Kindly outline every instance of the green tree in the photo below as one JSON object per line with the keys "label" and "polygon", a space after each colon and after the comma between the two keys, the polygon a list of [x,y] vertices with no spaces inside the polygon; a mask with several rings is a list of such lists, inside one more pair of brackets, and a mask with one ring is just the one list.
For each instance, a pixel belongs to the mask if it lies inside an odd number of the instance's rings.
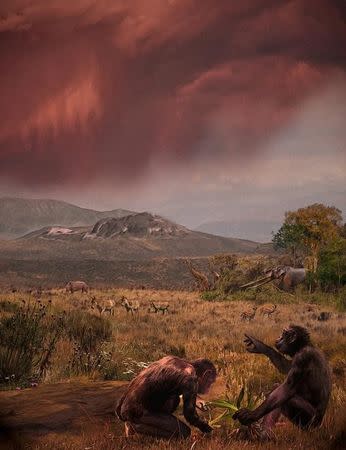
{"label": "green tree", "polygon": [[335,239],[339,235],[342,221],[341,211],[332,205],[331,207],[316,203],[300,209],[286,212],[284,224],[294,226],[296,230],[301,230],[302,234],[298,233],[298,237],[299,245],[301,245],[306,249],[311,259],[311,270],[314,274],[317,272],[320,250],[326,245]]}
{"label": "green tree", "polygon": [[298,255],[304,251],[304,242],[303,240],[306,229],[303,225],[298,224],[294,224],[284,223],[277,232],[273,236],[272,242],[275,250],[280,249],[286,249],[291,255],[295,266],[297,259]]}
{"label": "green tree", "polygon": [[320,287],[324,290],[336,290],[346,284],[346,238],[338,237],[327,244],[321,251],[319,257],[319,264],[317,272],[317,277]]}

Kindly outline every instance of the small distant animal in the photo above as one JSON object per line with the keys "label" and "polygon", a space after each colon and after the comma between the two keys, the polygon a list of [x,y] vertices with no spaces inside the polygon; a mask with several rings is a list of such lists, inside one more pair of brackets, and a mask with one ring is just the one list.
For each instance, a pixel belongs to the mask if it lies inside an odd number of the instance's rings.
{"label": "small distant animal", "polygon": [[169,308],[169,304],[167,303],[155,304],[154,302],[150,302],[150,306],[153,308],[153,312],[155,313],[162,312],[162,314],[169,313],[168,308]]}
{"label": "small distant animal", "polygon": [[243,311],[240,316],[243,321],[247,320],[250,321],[254,319],[257,310],[257,306],[253,306],[252,309],[252,311]]}
{"label": "small distant animal", "polygon": [[139,312],[139,302],[137,301],[129,302],[129,301],[126,297],[122,297],[121,306],[123,306],[128,314],[130,311],[133,317],[134,312],[137,313]]}
{"label": "small distant animal", "polygon": [[261,308],[261,312],[263,315],[264,317],[265,315],[269,318],[277,309],[277,305],[276,304],[264,306]]}
{"label": "small distant animal", "polygon": [[89,286],[83,281],[70,281],[66,284],[65,288],[66,292],[75,293],[73,292],[80,291],[86,294],[89,290]]}
{"label": "small distant animal", "polygon": [[326,321],[330,319],[331,317],[331,313],[329,312],[324,311],[322,312],[321,312],[317,318],[318,321]]}
{"label": "small distant animal", "polygon": [[91,307],[92,309],[96,308],[98,311],[100,315],[104,313],[108,312],[109,314],[114,316],[114,311],[116,303],[113,299],[104,300],[100,301],[96,301],[96,297],[92,297],[91,302]]}

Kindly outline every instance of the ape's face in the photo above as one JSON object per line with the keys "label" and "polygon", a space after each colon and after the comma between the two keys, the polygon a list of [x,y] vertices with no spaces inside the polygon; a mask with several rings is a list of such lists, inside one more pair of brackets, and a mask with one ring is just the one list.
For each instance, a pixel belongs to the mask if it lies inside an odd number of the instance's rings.
{"label": "ape's face", "polygon": [[281,353],[290,355],[292,352],[293,347],[296,340],[296,332],[292,328],[288,328],[283,330],[281,335],[276,341],[275,346]]}
{"label": "ape's face", "polygon": [[206,371],[204,375],[198,378],[198,393],[201,394],[205,394],[209,391],[211,386],[215,381],[216,378],[214,374],[209,371]]}

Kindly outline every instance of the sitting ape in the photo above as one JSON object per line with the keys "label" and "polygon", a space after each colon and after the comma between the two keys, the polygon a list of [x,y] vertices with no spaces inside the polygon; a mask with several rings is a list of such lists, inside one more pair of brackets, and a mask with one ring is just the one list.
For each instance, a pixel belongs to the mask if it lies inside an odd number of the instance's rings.
{"label": "sitting ape", "polygon": [[[324,416],[331,392],[331,376],[328,364],[321,352],[312,345],[308,331],[303,327],[291,325],[288,329],[284,329],[281,336],[276,342],[276,347],[280,353],[253,337],[246,335],[245,343],[249,352],[266,355],[280,372],[287,375],[285,381],[274,389],[260,406],[254,410],[240,409],[232,417],[239,420],[243,425],[248,425],[264,417],[263,425],[270,428],[277,422],[281,413],[296,425],[304,429],[319,426]],[[290,355],[293,360],[289,360],[279,353]]]}
{"label": "sitting ape", "polygon": [[179,395],[183,396],[183,411],[185,419],[192,425],[198,428],[205,434],[213,430],[207,423],[200,419],[196,411],[196,400],[197,394],[205,394],[216,379],[216,370],[212,362],[207,359],[199,359],[190,362],[174,356],[167,356],[152,364],[141,372],[129,385],[116,407],[116,413],[118,418],[126,422],[125,427],[127,435],[134,432],[163,438],[180,437],[187,438],[190,434],[190,429],[187,425],[176,418],[172,413],[177,409],[180,400]]}

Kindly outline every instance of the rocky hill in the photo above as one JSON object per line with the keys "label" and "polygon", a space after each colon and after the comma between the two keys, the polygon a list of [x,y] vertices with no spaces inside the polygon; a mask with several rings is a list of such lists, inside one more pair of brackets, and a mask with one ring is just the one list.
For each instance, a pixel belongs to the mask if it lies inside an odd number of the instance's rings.
{"label": "rocky hill", "polygon": [[121,209],[117,209],[110,211],[98,211],[79,207],[62,201],[42,199],[35,199],[13,198],[6,197],[0,199],[0,239],[13,239],[43,227],[52,226],[66,227],[87,226],[93,225],[100,219],[108,217],[120,217],[127,216],[133,212]]}
{"label": "rocky hill", "polygon": [[101,219],[91,226],[77,227],[50,226],[42,228],[15,240],[0,241],[0,286],[31,286],[36,285],[49,286],[64,285],[70,279],[85,279],[94,285],[105,286],[124,286],[143,285],[159,288],[175,287],[180,289],[191,286],[191,277],[184,263],[186,257],[202,261],[206,265],[209,256],[219,253],[265,254],[272,253],[272,246],[261,245],[253,241],[224,237],[193,231],[163,218],[146,212],[129,215],[125,217]]}
{"label": "rocky hill", "polygon": [[157,215],[154,215],[147,212],[144,212],[120,218],[110,218],[102,219],[96,223],[90,233],[87,234],[86,237],[96,237],[111,238],[122,235],[123,236],[152,237],[183,236],[191,232],[184,227],[176,224]]}
{"label": "rocky hill", "polygon": [[107,218],[97,221],[93,226],[85,227],[63,227],[59,226],[47,227],[34,231],[18,239],[13,245],[9,242],[7,246],[2,245],[2,252],[5,256],[7,249],[13,247],[18,257],[20,253],[33,253],[33,247],[40,259],[80,259],[84,258],[122,260],[150,259],[158,257],[205,257],[216,253],[231,252],[243,253],[268,252],[262,245],[252,241],[233,238],[229,238],[193,231],[157,215],[144,212],[117,218]]}

